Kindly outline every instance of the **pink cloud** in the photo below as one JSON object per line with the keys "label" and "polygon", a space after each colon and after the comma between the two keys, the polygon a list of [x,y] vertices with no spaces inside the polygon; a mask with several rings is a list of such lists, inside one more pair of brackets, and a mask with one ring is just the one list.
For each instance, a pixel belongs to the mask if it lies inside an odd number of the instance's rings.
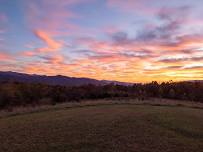
{"label": "pink cloud", "polygon": [[21,55],[25,56],[26,57],[31,57],[37,54],[35,53],[37,52],[31,51],[24,51]]}
{"label": "pink cloud", "polygon": [[55,41],[49,34],[41,30],[36,30],[35,29],[34,34],[48,46],[46,47],[38,48],[37,50],[40,52],[50,52],[59,51],[62,47],[63,46],[62,42]]}
{"label": "pink cloud", "polygon": [[[33,57],[34,61],[29,59],[29,63],[25,65],[25,72],[47,74],[62,74],[66,75],[90,77],[102,79],[109,77],[117,80],[121,77],[127,81],[135,81],[136,77],[143,81],[150,80],[150,81],[154,78],[152,73],[147,76],[143,73],[144,67],[149,64],[153,64],[157,57],[164,55],[169,55],[174,56],[178,53],[185,53],[185,50],[189,49],[190,51],[194,48],[200,48],[203,43],[201,36],[192,35],[190,36],[179,36],[176,31],[180,25],[185,24],[182,20],[182,14],[174,12],[178,9],[163,9],[158,19],[162,23],[161,17],[165,21],[163,26],[152,24],[143,30],[142,40],[136,37],[130,38],[127,34],[123,36],[117,37],[117,41],[112,39],[99,40],[97,35],[93,28],[89,29],[86,27],[81,30],[81,27],[71,23],[70,19],[82,17],[71,11],[70,7],[82,3],[88,2],[90,0],[59,0],[42,0],[26,1],[29,5],[27,12],[30,26],[37,38],[44,43],[44,46],[35,49],[36,45],[26,46],[29,51],[25,51],[22,55],[25,57]],[[107,0],[109,7],[118,9],[119,11],[144,13],[152,15],[159,10],[153,6],[149,6],[156,0]],[[75,45],[79,48],[86,48],[89,52],[85,55],[81,57],[76,55],[73,60],[69,60],[70,64],[66,64],[65,56],[61,55],[59,51],[66,45],[62,42],[58,41],[59,36],[70,34],[74,33],[74,37],[69,37],[71,40],[78,37],[78,33],[83,36],[92,34],[94,38],[89,38],[77,39]],[[186,59],[180,59],[185,61],[180,65],[176,65],[177,60],[170,62],[162,60],[153,65],[154,68],[161,66],[166,67],[166,69],[161,68],[157,70],[155,74],[160,75],[183,66],[192,62],[202,62],[202,57],[200,58]],[[112,35],[120,31],[119,29],[113,26],[106,26],[103,31],[110,35]],[[170,14],[174,14],[181,17],[174,21],[166,18],[174,16]],[[0,60],[8,60],[10,57],[0,53]],[[5,20],[5,17],[0,17],[0,20]],[[158,31],[157,35],[153,36],[154,32],[156,33]],[[147,56],[144,52],[148,52]],[[38,62],[34,62],[36,58]],[[171,38],[175,39],[173,42]],[[170,24],[164,24],[170,22]],[[156,70],[152,70],[153,73]],[[159,77],[163,79],[165,77]]]}
{"label": "pink cloud", "polygon": [[0,60],[3,61],[9,61],[13,59],[13,57],[6,53],[1,53],[0,51]]}
{"label": "pink cloud", "polygon": [[27,9],[26,11],[27,13],[27,18],[31,28],[36,29],[41,29],[46,32],[50,33],[52,35],[66,35],[69,33],[64,31],[73,30],[75,30],[79,27],[76,25],[71,23],[70,20],[72,18],[76,18],[80,17],[74,12],[70,9],[70,7],[81,3],[85,3],[93,0],[60,0],[60,2],[57,0],[37,0],[33,1],[25,1]]}

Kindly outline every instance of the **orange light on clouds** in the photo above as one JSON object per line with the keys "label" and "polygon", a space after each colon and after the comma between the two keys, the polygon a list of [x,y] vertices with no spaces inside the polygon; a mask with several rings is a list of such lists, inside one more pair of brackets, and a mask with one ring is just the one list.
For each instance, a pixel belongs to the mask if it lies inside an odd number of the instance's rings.
{"label": "orange light on clouds", "polygon": [[[200,0],[195,4],[188,1],[182,1],[172,0],[168,1],[158,0],[107,0],[103,1],[99,0],[59,0],[22,0],[19,4],[21,11],[17,10],[4,2],[7,12],[0,12],[0,70],[10,70],[29,73],[52,75],[63,75],[75,77],[85,77],[103,80],[107,79],[128,82],[134,82],[167,81],[172,80],[177,81],[197,79],[203,79],[203,32],[201,15],[203,12]],[[15,4],[12,0],[9,4]],[[19,20],[12,20],[15,18]]]}

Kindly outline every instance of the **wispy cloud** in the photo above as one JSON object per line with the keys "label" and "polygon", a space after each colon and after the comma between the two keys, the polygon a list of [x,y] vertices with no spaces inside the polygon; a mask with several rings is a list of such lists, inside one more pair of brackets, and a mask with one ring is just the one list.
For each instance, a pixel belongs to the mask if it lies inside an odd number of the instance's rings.
{"label": "wispy cloud", "polygon": [[203,61],[203,56],[189,56],[185,57],[175,57],[160,59],[159,62],[162,62],[169,63],[176,62],[174,63],[181,62],[193,61],[200,62],[198,61]]}
{"label": "wispy cloud", "polygon": [[9,61],[13,60],[13,57],[10,55],[6,53],[1,53],[0,51],[0,59],[2,62],[5,61]]}
{"label": "wispy cloud", "polygon": [[45,32],[40,30],[36,30],[35,32],[34,30],[34,34],[47,45],[47,47],[39,48],[38,47],[37,51],[42,52],[48,52],[59,51],[63,45],[63,43],[61,42],[56,41],[52,38],[51,38],[49,34]]}
{"label": "wispy cloud", "polygon": [[[3,0],[8,8],[0,13],[0,51],[1,49],[0,60],[5,63],[0,66],[1,69],[16,69],[11,67],[16,64],[19,70],[30,73],[51,74],[49,75],[62,74],[72,76],[79,76],[103,79],[110,77],[115,80],[136,82],[156,80],[163,81],[173,79],[177,80],[188,79],[197,74],[197,77],[203,77],[200,73],[202,69],[203,57],[203,33],[201,13],[201,6],[202,2],[198,1],[197,4],[190,1],[182,1],[172,0],[168,1],[158,0],[106,0],[104,1],[96,0],[25,0],[8,2],[11,3],[18,3],[21,11],[17,10],[18,7],[12,7]],[[4,44],[11,44],[14,46],[8,45]]]}
{"label": "wispy cloud", "polygon": [[79,16],[79,15],[71,10],[71,7],[82,3],[86,3],[93,0],[60,0],[60,2],[57,0],[40,0],[30,1],[25,0],[25,4],[27,9],[25,10],[27,14],[27,21],[31,28],[34,29],[41,29],[46,32],[50,33],[52,35],[67,35],[70,31],[74,30],[76,31],[78,27],[77,25],[70,22],[71,19],[80,17]]}
{"label": "wispy cloud", "polygon": [[125,1],[121,0],[107,0],[107,5],[112,8],[118,9],[119,11],[128,12],[133,12],[149,14],[151,13],[151,14],[155,12],[157,10],[152,7],[149,6],[152,6],[155,1],[159,1],[160,2],[159,0],[150,0],[152,1],[144,0],[129,0]]}

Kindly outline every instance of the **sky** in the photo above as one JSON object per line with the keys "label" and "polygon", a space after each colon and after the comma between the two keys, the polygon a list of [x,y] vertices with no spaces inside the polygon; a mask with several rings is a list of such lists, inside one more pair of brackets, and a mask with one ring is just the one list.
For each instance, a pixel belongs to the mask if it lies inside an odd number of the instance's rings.
{"label": "sky", "polygon": [[203,80],[203,0],[101,0],[0,0],[0,71],[12,71],[32,74],[53,75],[62,75],[74,77],[84,77],[93,78],[101,80],[114,80],[126,82],[135,82],[168,81]]}

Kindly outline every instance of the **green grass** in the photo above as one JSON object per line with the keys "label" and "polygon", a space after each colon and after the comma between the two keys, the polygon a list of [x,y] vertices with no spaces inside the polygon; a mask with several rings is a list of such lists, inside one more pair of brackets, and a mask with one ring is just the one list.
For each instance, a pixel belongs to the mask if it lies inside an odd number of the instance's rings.
{"label": "green grass", "polygon": [[179,106],[175,107],[142,105],[130,105],[126,104],[104,105],[100,105],[77,107],[45,111],[1,118],[0,121],[0,152],[72,152],[150,152],[203,152],[203,110]]}

